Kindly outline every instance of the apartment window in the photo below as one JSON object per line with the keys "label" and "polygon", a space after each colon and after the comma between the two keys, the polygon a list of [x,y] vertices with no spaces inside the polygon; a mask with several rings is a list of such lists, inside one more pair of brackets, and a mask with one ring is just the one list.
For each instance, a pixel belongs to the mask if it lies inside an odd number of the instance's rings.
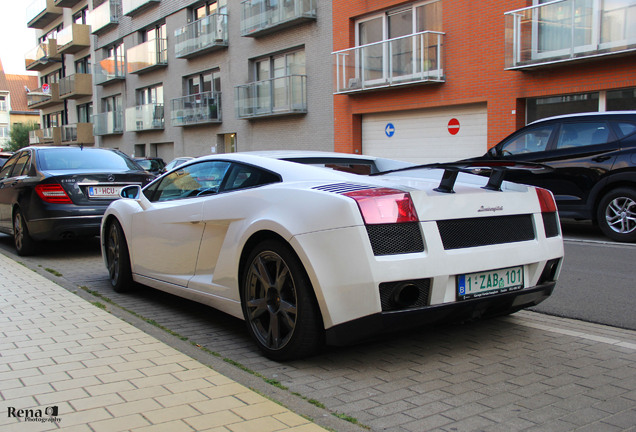
{"label": "apartment window", "polygon": [[66,123],[65,119],[64,112],[60,111],[61,112],[57,112],[43,115],[42,118],[43,122],[42,127],[45,128],[58,127]]}
{"label": "apartment window", "polygon": [[85,7],[73,15],[73,23],[78,24],[87,24],[88,7]]}
{"label": "apartment window", "polygon": [[63,76],[63,71],[60,69],[50,74],[40,77],[40,84],[49,84],[58,83]]}
{"label": "apartment window", "polygon": [[208,1],[198,6],[195,6],[192,11],[193,13],[193,21],[197,21],[206,17],[214,14],[218,12],[218,5],[216,1]]}
{"label": "apartment window", "polygon": [[77,108],[77,113],[78,123],[89,123],[92,121],[93,109],[93,105],[92,103],[88,103],[86,104],[78,105]]}
{"label": "apartment window", "polygon": [[122,95],[116,95],[109,97],[102,99],[102,111],[107,112],[122,111]]}
{"label": "apartment window", "polygon": [[0,138],[8,138],[10,137],[10,133],[9,128],[8,126],[0,126]]}
{"label": "apartment window", "polygon": [[[305,94],[302,87],[303,80],[295,80],[288,77],[302,75],[306,75],[305,60],[305,50],[297,50],[297,51],[285,53],[256,60],[254,63],[255,69],[255,77],[257,82],[263,82],[257,84],[256,91],[258,100],[263,103],[271,97],[271,104],[268,109],[272,111],[283,110],[287,109],[291,106],[303,105]],[[298,86],[300,88],[291,88]]]}
{"label": "apartment window", "polygon": [[305,54],[304,50],[300,50],[259,59],[254,62],[255,66],[255,73],[256,81],[259,81],[291,75],[303,75],[306,73],[305,64]]}
{"label": "apartment window", "polygon": [[57,33],[63,29],[63,25],[61,23],[60,25],[50,30],[50,31],[43,35],[39,37],[39,43],[43,43],[49,40],[50,39],[57,39]]}
{"label": "apartment window", "polygon": [[220,74],[218,70],[204,72],[194,75],[185,78],[185,95],[193,95],[206,92],[210,92],[221,91]]}
{"label": "apartment window", "polygon": [[137,95],[136,93],[137,101],[137,105],[158,104],[163,104],[163,87],[160,83],[159,85],[152,86],[137,90]]}
{"label": "apartment window", "polygon": [[141,32],[141,42],[149,42],[157,40],[158,41],[166,38],[167,33],[166,24],[158,25]]}
{"label": "apartment window", "polygon": [[606,111],[629,110],[636,110],[636,88],[630,88],[628,89],[613,90],[607,92],[606,101]]}
{"label": "apartment window", "polygon": [[91,63],[90,56],[87,56],[75,62],[75,73],[90,74],[91,72]]}
{"label": "apartment window", "polygon": [[7,103],[6,96],[0,96],[0,111],[7,111]]}

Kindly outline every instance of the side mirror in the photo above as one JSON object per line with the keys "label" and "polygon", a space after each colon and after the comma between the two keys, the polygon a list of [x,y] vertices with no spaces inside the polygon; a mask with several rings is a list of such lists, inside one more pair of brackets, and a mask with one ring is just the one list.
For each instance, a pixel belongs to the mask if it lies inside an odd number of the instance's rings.
{"label": "side mirror", "polygon": [[134,199],[138,199],[142,193],[141,191],[141,187],[138,185],[130,185],[121,189],[120,194],[121,197],[124,198]]}

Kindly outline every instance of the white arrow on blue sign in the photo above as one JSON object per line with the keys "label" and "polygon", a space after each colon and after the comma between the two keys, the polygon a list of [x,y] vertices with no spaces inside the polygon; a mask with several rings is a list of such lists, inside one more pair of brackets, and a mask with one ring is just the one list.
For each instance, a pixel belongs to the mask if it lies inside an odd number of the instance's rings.
{"label": "white arrow on blue sign", "polygon": [[393,124],[392,123],[388,123],[385,128],[385,133],[389,138],[393,136],[395,134],[395,130],[396,130]]}

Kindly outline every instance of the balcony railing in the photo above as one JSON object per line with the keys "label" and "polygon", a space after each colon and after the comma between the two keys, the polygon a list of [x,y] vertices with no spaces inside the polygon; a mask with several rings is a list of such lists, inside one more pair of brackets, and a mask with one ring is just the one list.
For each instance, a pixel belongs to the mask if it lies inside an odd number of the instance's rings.
{"label": "balcony railing", "polygon": [[237,114],[237,118],[244,119],[269,116],[307,113],[307,98],[306,75],[290,75],[287,76],[254,82],[235,87],[236,92]]}
{"label": "balcony railing", "polygon": [[110,82],[118,80],[125,80],[125,60],[123,55],[119,56],[112,56],[104,59],[95,64],[93,68],[94,81],[96,85],[104,85]]}
{"label": "balcony railing", "polygon": [[93,115],[93,135],[99,136],[117,134],[123,134],[124,116],[124,112],[120,110],[116,111],[104,112],[99,114]]}
{"label": "balcony railing", "polygon": [[164,108],[163,104],[148,104],[127,108],[125,112],[126,130],[129,131],[142,131],[149,130],[164,129]]}
{"label": "balcony railing", "polygon": [[335,73],[335,93],[348,93],[393,86],[414,84],[428,82],[444,82],[445,78],[442,61],[442,56],[444,33],[428,31],[418,33],[334,52],[333,57]]}
{"label": "balcony railing", "polygon": [[61,99],[76,99],[88,96],[92,96],[92,75],[88,74],[73,74],[60,80],[59,85],[59,95]]}
{"label": "balcony railing", "polygon": [[27,92],[27,104],[30,109],[39,109],[61,104],[62,102],[59,95],[59,83],[53,83],[49,84],[45,84],[34,91]]}
{"label": "balcony railing", "polygon": [[62,8],[55,6],[54,0],[34,0],[26,7],[26,12],[27,28],[43,29],[56,19],[62,16],[63,10]]}
{"label": "balcony railing", "polygon": [[79,123],[75,124],[61,126],[61,144],[74,144],[93,145],[94,143],[93,126],[91,123]]}
{"label": "balcony railing", "polygon": [[61,127],[48,127],[50,128],[45,128],[33,130],[29,131],[29,142],[31,145],[44,144],[61,145]]}
{"label": "balcony railing", "polygon": [[155,39],[138,45],[128,49],[126,52],[128,73],[134,73],[138,74],[150,71],[160,67],[165,67],[167,64],[167,42],[165,38],[160,39]]}
{"label": "balcony railing", "polygon": [[178,58],[190,58],[228,45],[228,38],[227,15],[223,14],[214,14],[205,17],[175,31],[175,56]]}
{"label": "balcony railing", "polygon": [[598,0],[560,0],[508,12],[505,15],[505,69],[522,69],[557,63],[636,51],[636,1],[620,2],[602,2]]}
{"label": "balcony railing", "polygon": [[132,15],[160,2],[160,0],[122,0],[122,13],[125,15]]}
{"label": "balcony railing", "polygon": [[243,0],[242,5],[241,35],[255,37],[267,34],[280,29],[298,24],[307,21],[315,20],[317,16],[316,11],[316,0],[292,0],[280,1],[258,0]]}
{"label": "balcony railing", "polygon": [[106,2],[91,11],[88,17],[88,23],[90,24],[92,34],[98,34],[118,24],[119,22],[119,7],[121,4],[121,0],[107,0]]}
{"label": "balcony railing", "polygon": [[60,54],[73,54],[90,47],[90,26],[81,24],[72,24],[72,25],[63,29],[57,33],[57,49]]}
{"label": "balcony railing", "polygon": [[221,122],[221,93],[210,91],[174,99],[171,101],[172,105],[171,116],[173,126],[185,126]]}
{"label": "balcony railing", "polygon": [[39,71],[44,69],[49,66],[52,62],[61,61],[61,56],[57,51],[56,39],[48,39],[47,41],[42,43],[35,47],[25,54],[25,68],[28,70]]}

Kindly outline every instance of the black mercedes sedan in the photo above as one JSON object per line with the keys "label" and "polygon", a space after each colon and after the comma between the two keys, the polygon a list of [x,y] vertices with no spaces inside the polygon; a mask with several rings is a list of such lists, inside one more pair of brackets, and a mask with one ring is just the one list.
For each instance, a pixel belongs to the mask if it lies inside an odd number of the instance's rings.
{"label": "black mercedes sedan", "polygon": [[102,148],[67,146],[63,147],[45,146],[31,146],[17,152],[0,168],[0,231],[14,236],[16,251],[20,256],[36,253],[37,241],[69,239],[98,235],[102,216],[110,202],[119,198],[119,192],[125,185],[136,185],[145,186],[155,178],[145,171],[128,156],[117,150]]}

